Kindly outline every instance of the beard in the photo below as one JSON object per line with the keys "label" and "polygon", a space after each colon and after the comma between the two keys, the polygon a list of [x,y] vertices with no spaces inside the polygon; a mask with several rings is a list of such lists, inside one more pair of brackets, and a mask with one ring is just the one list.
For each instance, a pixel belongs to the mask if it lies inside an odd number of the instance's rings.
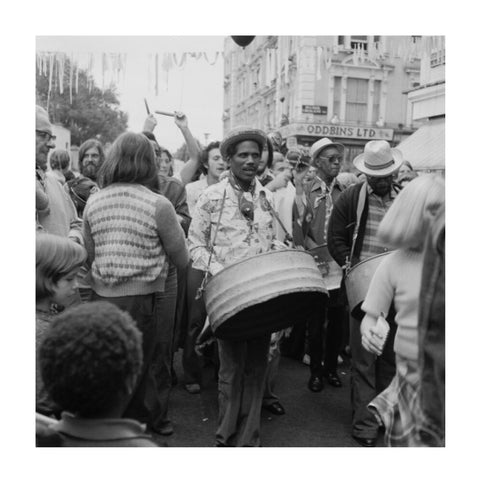
{"label": "beard", "polygon": [[98,168],[97,166],[88,165],[82,167],[81,172],[82,175],[89,178],[95,182],[97,178]]}

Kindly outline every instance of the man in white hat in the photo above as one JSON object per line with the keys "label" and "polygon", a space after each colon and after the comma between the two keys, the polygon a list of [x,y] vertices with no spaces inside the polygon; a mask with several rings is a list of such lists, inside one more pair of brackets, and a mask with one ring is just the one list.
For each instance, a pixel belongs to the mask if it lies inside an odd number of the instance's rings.
{"label": "man in white hat", "polygon": [[[397,149],[391,148],[387,141],[369,141],[365,146],[364,152],[354,159],[353,164],[362,173],[366,175],[366,181],[352,186],[341,194],[333,208],[329,223],[327,240],[329,252],[341,267],[351,267],[371,257],[388,251],[388,248],[378,242],[376,236],[377,228],[393,201],[399,189],[393,182],[394,175],[402,163],[402,153]],[[360,324],[363,314],[359,308],[351,306],[350,329],[350,346],[352,358],[352,404],[353,414],[352,435],[357,442],[364,446],[370,447],[375,446],[378,434],[378,423],[373,414],[368,411],[367,404],[380,392],[388,386],[395,372],[395,360],[393,350],[393,341],[396,327],[393,321],[394,313],[392,309],[387,318],[390,323],[390,331],[384,351],[378,358],[366,351],[361,344]]]}
{"label": "man in white hat", "polygon": [[[323,138],[311,145],[310,152],[311,162],[317,171],[317,175],[302,188],[302,183],[298,181],[296,186],[297,194],[294,212],[294,221],[302,230],[296,229],[296,243],[315,253],[329,290],[329,296],[320,310],[313,318],[306,320],[310,361],[310,376],[307,387],[314,392],[320,392],[324,387],[323,380],[324,376],[328,383],[335,387],[341,387],[341,381],[337,373],[337,362],[342,340],[342,327],[344,323],[345,297],[341,288],[341,272],[337,269],[337,274],[335,281],[329,272],[328,265],[336,267],[335,263],[329,254],[326,245],[327,239],[327,228],[333,207],[344,189],[337,180],[343,158],[344,145],[332,142],[329,138]],[[325,332],[325,323],[327,327]]]}
{"label": "man in white hat", "polygon": [[36,213],[37,229],[42,229],[52,234],[68,237],[83,245],[82,222],[78,217],[75,207],[71,199],[62,186],[54,177],[46,176],[48,152],[55,147],[55,137],[52,131],[52,126],[49,120],[47,112],[41,106],[36,106]]}

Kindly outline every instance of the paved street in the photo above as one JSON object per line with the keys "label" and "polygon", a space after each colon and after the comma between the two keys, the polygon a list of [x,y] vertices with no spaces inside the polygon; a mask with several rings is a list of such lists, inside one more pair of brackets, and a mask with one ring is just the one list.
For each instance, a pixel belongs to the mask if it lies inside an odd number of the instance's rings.
{"label": "paved street", "polygon": [[[307,387],[309,373],[308,366],[291,358],[282,357],[280,367],[276,391],[287,413],[282,416],[275,416],[266,411],[262,411],[261,439],[263,447],[359,447],[350,435],[349,368],[347,364],[342,364],[338,371],[344,386],[340,388],[334,388],[327,384],[321,393],[310,392]],[[180,362],[181,350],[175,356],[175,369],[180,382],[172,391],[170,407],[170,417],[174,425],[175,433],[168,437],[157,437],[157,441],[172,447],[213,447],[217,416],[217,391],[212,368],[208,367],[205,372],[206,386],[200,395],[190,395],[183,387],[183,375]],[[379,446],[383,445],[380,440]]]}

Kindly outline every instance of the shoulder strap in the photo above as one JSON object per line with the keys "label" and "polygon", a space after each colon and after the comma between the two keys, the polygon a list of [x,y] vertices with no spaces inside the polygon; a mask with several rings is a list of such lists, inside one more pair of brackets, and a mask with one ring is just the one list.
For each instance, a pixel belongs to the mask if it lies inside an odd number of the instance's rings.
{"label": "shoulder strap", "polygon": [[366,182],[362,184],[360,189],[358,201],[357,205],[356,220],[353,237],[352,240],[352,244],[350,256],[350,260],[346,262],[348,267],[352,260],[356,242],[358,235],[361,218],[365,206],[367,190],[367,184]]}

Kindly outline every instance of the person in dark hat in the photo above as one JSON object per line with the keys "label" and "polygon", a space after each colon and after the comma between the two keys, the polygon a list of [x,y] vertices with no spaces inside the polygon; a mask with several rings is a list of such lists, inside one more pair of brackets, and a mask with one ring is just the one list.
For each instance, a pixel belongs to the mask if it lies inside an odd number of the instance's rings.
{"label": "person in dark hat", "polygon": [[[231,263],[283,246],[275,238],[273,218],[269,210],[264,208],[263,196],[273,205],[273,194],[261,185],[256,176],[266,137],[263,131],[246,127],[238,127],[226,135],[220,146],[220,151],[230,170],[229,175],[219,182],[208,187],[199,198],[189,231],[189,247],[194,269],[213,276]],[[268,334],[246,341],[218,340],[220,365],[218,385],[219,389],[219,421],[216,433],[216,446],[260,446],[260,417],[268,357],[270,338]]]}
{"label": "person in dark hat", "polygon": [[[366,176],[366,181],[353,185],[342,193],[334,205],[330,218],[327,235],[328,251],[341,268],[350,268],[371,257],[388,251],[390,249],[378,240],[376,234],[379,225],[400,189],[393,181],[393,176],[402,163],[402,154],[398,149],[392,148],[387,141],[369,141],[365,146],[364,152],[355,158],[353,162],[355,168]],[[351,381],[352,385],[351,397],[353,413],[352,436],[360,444],[367,447],[374,447],[377,441],[379,425],[374,415],[367,408],[368,403],[379,393],[388,386],[395,372],[395,359],[393,349],[393,340],[395,335],[394,310],[386,316],[391,328],[382,356],[376,357],[365,350],[361,343],[360,324],[364,313],[360,310],[349,307],[351,311],[349,344],[351,349],[352,375]]]}

